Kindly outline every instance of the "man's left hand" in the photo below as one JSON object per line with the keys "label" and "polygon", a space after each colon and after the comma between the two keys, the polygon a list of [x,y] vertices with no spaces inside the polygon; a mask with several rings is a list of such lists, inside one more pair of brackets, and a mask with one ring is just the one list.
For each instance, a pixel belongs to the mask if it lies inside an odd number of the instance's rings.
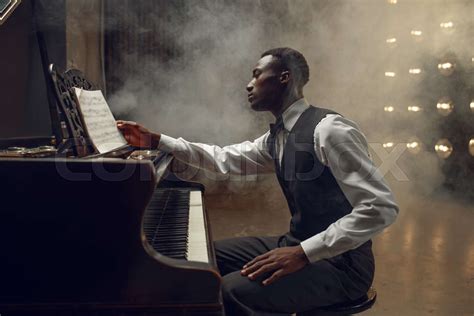
{"label": "man's left hand", "polygon": [[274,282],[284,276],[295,272],[301,269],[307,265],[309,261],[304,252],[302,247],[299,244],[298,246],[277,248],[270,251],[262,255],[256,257],[245,265],[241,271],[241,275],[250,277],[249,279],[254,280],[261,275],[273,271],[272,275],[263,281],[263,285],[268,285]]}

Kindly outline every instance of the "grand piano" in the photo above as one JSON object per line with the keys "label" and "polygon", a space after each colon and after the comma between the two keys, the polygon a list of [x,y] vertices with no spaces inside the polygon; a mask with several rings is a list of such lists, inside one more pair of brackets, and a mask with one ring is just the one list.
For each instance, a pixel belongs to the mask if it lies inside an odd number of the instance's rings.
{"label": "grand piano", "polygon": [[217,269],[207,217],[202,196],[204,188],[199,184],[181,181],[169,170],[174,158],[170,155],[154,150],[145,150],[125,146],[104,154],[99,154],[89,141],[72,89],[76,87],[91,90],[96,88],[77,70],[61,71],[49,63],[41,35],[38,31],[38,40],[42,53],[53,135],[46,137],[9,138],[0,140],[0,191],[1,196],[0,219],[0,315],[223,315],[221,292],[221,278]]}

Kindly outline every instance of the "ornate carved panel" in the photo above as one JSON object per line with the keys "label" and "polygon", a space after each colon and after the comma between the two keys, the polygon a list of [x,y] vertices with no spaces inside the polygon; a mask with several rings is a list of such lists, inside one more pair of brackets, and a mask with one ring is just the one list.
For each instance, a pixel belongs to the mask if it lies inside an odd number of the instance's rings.
{"label": "ornate carved panel", "polygon": [[80,71],[75,69],[69,70],[64,73],[59,72],[54,65],[50,65],[50,73],[53,85],[54,92],[57,103],[57,114],[60,119],[61,125],[63,132],[63,138],[58,145],[58,150],[63,152],[72,149],[75,156],[82,157],[94,153],[87,136],[81,116],[77,99],[74,92],[74,87],[90,90],[94,89],[94,85],[88,81]]}

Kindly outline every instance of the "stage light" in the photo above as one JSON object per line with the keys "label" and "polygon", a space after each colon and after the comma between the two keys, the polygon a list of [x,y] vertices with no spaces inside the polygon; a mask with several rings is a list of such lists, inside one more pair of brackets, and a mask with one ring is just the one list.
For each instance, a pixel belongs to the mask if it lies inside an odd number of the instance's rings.
{"label": "stage light", "polygon": [[469,152],[471,156],[474,156],[474,138],[471,138],[469,142]]}
{"label": "stage light", "polygon": [[397,45],[397,39],[393,37],[394,38],[387,38],[386,41],[387,45],[392,48],[396,47]]}
{"label": "stage light", "polygon": [[454,30],[454,23],[451,21],[446,21],[448,22],[444,22],[440,23],[440,26],[443,31],[444,32],[448,34],[452,33]]}
{"label": "stage light", "polygon": [[421,73],[421,69],[419,68],[413,68],[409,69],[409,74],[414,74],[416,75]]}
{"label": "stage light", "polygon": [[451,143],[446,139],[440,139],[435,145],[435,150],[438,156],[441,158],[445,159],[449,157],[453,151],[453,148]]}
{"label": "stage light", "polygon": [[395,144],[391,141],[387,141],[389,142],[386,142],[382,144],[383,146],[383,148],[392,148],[394,145]]}
{"label": "stage light", "polygon": [[411,112],[419,112],[423,109],[419,106],[415,106],[417,105],[413,106],[408,106],[408,111]]}
{"label": "stage light", "polygon": [[411,32],[410,33],[413,39],[418,42],[422,40],[422,36],[423,32],[419,30],[411,30]]}
{"label": "stage light", "polygon": [[384,109],[385,112],[393,112],[394,111],[394,107],[392,106],[385,106]]}
{"label": "stage light", "polygon": [[443,62],[438,64],[438,68],[441,74],[445,76],[447,76],[451,75],[454,71],[456,66],[454,63],[448,62]]}
{"label": "stage light", "polygon": [[448,98],[446,97],[442,97],[438,102],[436,106],[438,111],[441,115],[446,116],[450,114],[453,110],[454,109],[454,105],[452,101]]}
{"label": "stage light", "polygon": [[452,28],[454,27],[454,23],[450,21],[451,22],[444,22],[440,24],[440,27],[443,28]]}
{"label": "stage light", "polygon": [[420,141],[416,138],[414,137],[409,140],[409,141],[406,145],[407,148],[410,153],[414,154],[418,154],[421,150],[422,145]]}
{"label": "stage light", "polygon": [[394,72],[385,72],[385,76],[388,77],[395,77],[396,75],[396,73]]}

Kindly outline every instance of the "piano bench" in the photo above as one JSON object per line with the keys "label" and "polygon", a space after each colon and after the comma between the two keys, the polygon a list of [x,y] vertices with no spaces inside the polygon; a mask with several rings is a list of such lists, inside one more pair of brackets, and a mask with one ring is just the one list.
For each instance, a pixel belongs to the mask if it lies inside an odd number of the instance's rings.
{"label": "piano bench", "polygon": [[367,293],[367,294],[360,298],[352,301],[345,302],[323,307],[319,307],[315,309],[303,312],[297,313],[296,316],[335,316],[350,315],[359,313],[367,310],[371,308],[374,304],[377,298],[377,294],[375,288],[371,287]]}

